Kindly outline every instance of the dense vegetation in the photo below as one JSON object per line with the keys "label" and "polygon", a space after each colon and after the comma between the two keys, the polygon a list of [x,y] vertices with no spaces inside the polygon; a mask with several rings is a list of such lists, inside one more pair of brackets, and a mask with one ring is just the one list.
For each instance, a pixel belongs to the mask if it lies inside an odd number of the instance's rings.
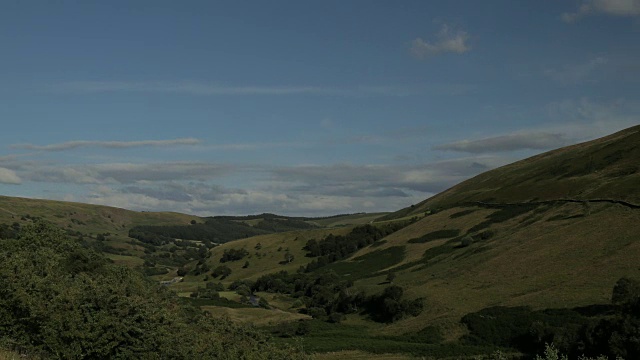
{"label": "dense vegetation", "polygon": [[307,252],[306,256],[316,258],[307,265],[304,270],[308,272],[312,271],[334,262],[345,258],[353,254],[360,249],[370,245],[390,234],[416,221],[416,218],[408,221],[395,222],[380,226],[366,225],[355,227],[351,232],[344,236],[330,234],[319,241],[312,239],[307,242],[304,248]]}
{"label": "dense vegetation", "polygon": [[237,281],[231,284],[230,289],[234,290],[244,286],[250,288],[252,292],[269,292],[287,294],[297,299],[303,312],[308,314],[315,318],[337,323],[343,319],[345,314],[360,313],[368,315],[373,321],[391,323],[410,315],[415,316],[419,315],[423,309],[423,299],[406,300],[403,296],[404,292],[401,286],[392,285],[384,289],[381,293],[368,296],[363,292],[351,289],[352,282],[344,279],[333,271],[325,271],[317,273],[307,274],[303,273],[291,274],[285,271],[262,276],[254,282],[248,281]]}
{"label": "dense vegetation", "polygon": [[130,229],[129,236],[146,243],[150,243],[156,245],[162,245],[170,243],[175,239],[206,240],[216,243],[223,243],[242,238],[269,233],[269,231],[255,228],[242,222],[223,219],[212,219],[207,219],[205,223],[199,223],[188,225],[160,226],[137,226]]}
{"label": "dense vegetation", "polygon": [[472,344],[480,344],[514,348],[526,353],[539,353],[545,349],[546,344],[554,343],[556,349],[574,358],[584,355],[593,357],[603,354],[611,358],[640,359],[640,282],[622,277],[613,288],[612,305],[596,305],[572,309],[550,309],[534,311],[527,307],[494,307],[464,316],[461,321],[469,327],[470,333],[464,340]]}
{"label": "dense vegetation", "polygon": [[204,358],[249,359],[287,359],[299,357],[296,352],[271,346],[262,334],[248,327],[234,324],[227,320],[213,318],[195,308],[185,306],[163,287],[147,280],[138,272],[109,263],[104,257],[68,239],[63,232],[42,221],[21,228],[16,240],[2,240],[0,251],[0,342],[2,346],[16,348],[26,352],[53,358],[161,358],[184,359]]}

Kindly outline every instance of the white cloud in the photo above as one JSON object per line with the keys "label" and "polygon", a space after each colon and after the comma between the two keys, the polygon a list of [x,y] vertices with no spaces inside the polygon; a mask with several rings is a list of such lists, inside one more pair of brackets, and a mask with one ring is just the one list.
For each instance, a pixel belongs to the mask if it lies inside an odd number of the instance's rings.
{"label": "white cloud", "polygon": [[74,149],[84,147],[97,147],[117,149],[139,147],[166,147],[184,145],[196,145],[201,143],[201,140],[193,138],[177,138],[179,139],[161,140],[120,141],[98,141],[80,140],[48,145],[20,144],[15,144],[10,146],[11,148],[44,151],[60,151]]}
{"label": "white cloud", "polygon": [[640,0],[586,0],[581,4],[575,12],[569,12],[562,14],[562,20],[568,23],[573,23],[582,18],[589,15],[600,14],[605,14],[613,16],[620,16],[629,17],[640,16]]}
{"label": "white cloud", "polygon": [[423,59],[447,53],[462,54],[471,50],[471,47],[467,43],[469,36],[465,31],[459,30],[452,30],[449,26],[445,24],[441,28],[436,37],[435,42],[428,42],[420,38],[416,38],[411,42],[410,53],[418,59]]}
{"label": "white cloud", "polygon": [[0,183],[7,184],[12,184],[17,185],[22,183],[22,181],[20,177],[15,173],[15,171],[5,168],[0,167]]}

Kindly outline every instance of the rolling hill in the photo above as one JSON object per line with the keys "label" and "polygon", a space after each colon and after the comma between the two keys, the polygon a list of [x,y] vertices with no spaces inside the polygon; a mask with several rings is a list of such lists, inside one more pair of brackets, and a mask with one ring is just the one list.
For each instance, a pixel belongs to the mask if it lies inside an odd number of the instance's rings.
{"label": "rolling hill", "polygon": [[[372,294],[382,291],[390,283],[384,280],[390,271],[396,275],[393,283],[403,287],[409,298],[424,298],[426,308],[419,316],[406,318],[386,326],[373,325],[360,315],[348,315],[343,322],[347,326],[361,326],[358,336],[401,336],[419,332],[431,326],[439,328],[445,338],[452,342],[469,332],[459,321],[464,315],[495,306],[527,306],[533,309],[559,308],[564,309],[610,302],[612,286],[622,277],[640,279],[640,205],[640,125],[603,138],[544,153],[476,176],[412,207],[378,218],[376,226],[412,217],[417,221],[356,252],[348,258],[325,266],[354,284],[353,289]],[[254,280],[263,275],[284,270],[291,272],[310,263],[314,258],[306,256],[305,244],[310,239],[321,239],[329,234],[343,235],[353,228],[342,228],[338,230],[325,229],[309,232],[277,234],[240,240],[214,248],[208,261],[212,267],[218,265],[225,250],[246,248],[249,254],[243,261],[226,263],[232,270],[231,276],[221,281],[227,284],[240,279]],[[203,283],[203,275],[196,277],[189,276],[178,287],[188,292]],[[282,310],[295,311],[289,308],[294,300],[278,294],[263,294],[270,299],[278,299]],[[294,261],[281,263],[284,250],[294,255]],[[254,250],[259,242],[263,250]],[[245,261],[251,264],[247,267],[242,266]]]}

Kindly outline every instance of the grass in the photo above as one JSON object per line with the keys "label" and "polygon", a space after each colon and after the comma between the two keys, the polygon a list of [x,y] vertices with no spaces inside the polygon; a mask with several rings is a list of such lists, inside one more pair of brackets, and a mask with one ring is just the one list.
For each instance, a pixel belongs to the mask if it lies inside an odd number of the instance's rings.
{"label": "grass", "polygon": [[228,299],[223,297],[216,299],[200,299],[194,298],[186,297],[181,299],[182,301],[197,307],[223,307],[236,309],[243,308],[253,308],[253,305],[244,304],[234,301]]}
{"label": "grass", "polygon": [[362,225],[367,224],[372,222],[378,218],[387,214],[388,213],[363,213],[359,214],[350,214],[332,217],[314,219],[312,223],[325,227],[337,227],[357,225]]}
{"label": "grass", "polygon": [[311,320],[310,325],[310,333],[300,338],[277,338],[273,340],[296,346],[302,346],[307,353],[321,353],[351,351],[358,351],[370,354],[409,354],[415,356],[434,356],[440,358],[446,356],[461,356],[482,354],[488,352],[487,347],[469,346],[454,344],[431,344],[423,339],[405,336],[378,336],[369,334],[370,329],[363,326],[344,324],[330,324],[315,320]]}
{"label": "grass", "polygon": [[410,243],[425,243],[430,241],[448,238],[452,238],[457,236],[460,234],[460,230],[456,229],[443,229],[441,230],[437,230],[426,234],[418,238],[409,239],[407,242]]}
{"label": "grass", "polygon": [[637,160],[640,156],[640,126],[636,126],[602,138],[551,151],[478,175],[424,201],[386,216],[387,219],[421,214],[429,210],[450,208],[474,201],[488,201],[502,203],[511,203],[569,198],[584,199],[609,198],[623,200],[633,203],[640,203],[640,194],[637,190],[637,185],[640,181],[640,174]]}
{"label": "grass", "polygon": [[371,252],[348,261],[342,261],[330,264],[319,269],[322,271],[332,270],[341,275],[349,279],[354,280],[367,277],[379,276],[382,271],[399,263],[404,259],[405,247],[401,246],[396,246]]}
{"label": "grass", "polygon": [[32,360],[36,358],[26,356],[22,354],[15,352],[16,351],[2,350],[0,348],[0,360],[27,360],[31,359]]}
{"label": "grass", "polygon": [[127,255],[111,254],[106,254],[107,257],[112,260],[117,264],[126,266],[131,267],[141,266],[144,262],[144,260],[139,257]]}
{"label": "grass", "polygon": [[284,311],[277,309],[249,308],[231,308],[215,306],[203,306],[202,309],[209,312],[215,316],[225,316],[234,321],[242,323],[249,323],[258,326],[271,326],[279,323],[302,320],[310,320],[309,316],[301,314]]}

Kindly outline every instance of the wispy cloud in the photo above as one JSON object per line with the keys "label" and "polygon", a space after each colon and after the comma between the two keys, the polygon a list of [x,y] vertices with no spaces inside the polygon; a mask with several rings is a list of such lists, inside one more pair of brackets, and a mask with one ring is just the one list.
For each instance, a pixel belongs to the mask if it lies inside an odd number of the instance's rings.
{"label": "wispy cloud", "polygon": [[178,138],[180,139],[160,140],[121,141],[100,141],[80,140],[48,145],[20,144],[11,145],[10,147],[16,149],[24,149],[40,151],[62,151],[85,147],[97,147],[114,149],[118,149],[140,147],[165,147],[185,145],[196,145],[201,143],[201,140],[193,138]]}
{"label": "wispy cloud", "polygon": [[462,54],[471,50],[470,46],[467,42],[469,35],[464,31],[451,29],[448,25],[444,24],[436,36],[436,40],[430,42],[418,37],[411,42],[410,53],[415,57],[419,59],[424,59],[447,53]]}
{"label": "wispy cloud", "polygon": [[138,164],[132,163],[117,163],[53,166],[31,165],[23,165],[20,169],[23,178],[30,181],[59,183],[82,184],[130,184],[142,182],[175,181],[208,181],[231,173],[235,168],[230,165],[193,162],[167,162],[163,163]]}
{"label": "wispy cloud", "polygon": [[562,16],[562,20],[568,23],[573,23],[586,16],[598,14],[605,14],[613,16],[625,16],[627,17],[640,16],[640,0],[586,0],[581,3],[576,11],[564,13]]}
{"label": "wispy cloud", "polygon": [[379,196],[404,196],[409,192],[415,191],[425,193],[433,193],[442,191],[460,181],[504,163],[504,157],[473,157],[422,164],[404,165],[361,165],[339,164],[324,166],[320,165],[314,166],[310,165],[278,168],[272,170],[272,177],[278,187],[285,186],[289,192],[312,193],[326,195],[340,195],[357,197],[362,196],[371,196],[375,193]]}
{"label": "wispy cloud", "polygon": [[541,150],[551,149],[563,146],[569,143],[564,134],[543,132],[534,131],[532,132],[522,132],[498,136],[475,140],[463,140],[436,146],[432,148],[435,150],[456,151],[470,153],[484,153],[514,151],[526,149]]}
{"label": "wispy cloud", "polygon": [[544,71],[544,75],[562,84],[569,84],[580,83],[592,79],[593,75],[605,65],[608,63],[608,59],[604,57],[597,57],[584,62],[565,66],[560,69],[547,69]]}

